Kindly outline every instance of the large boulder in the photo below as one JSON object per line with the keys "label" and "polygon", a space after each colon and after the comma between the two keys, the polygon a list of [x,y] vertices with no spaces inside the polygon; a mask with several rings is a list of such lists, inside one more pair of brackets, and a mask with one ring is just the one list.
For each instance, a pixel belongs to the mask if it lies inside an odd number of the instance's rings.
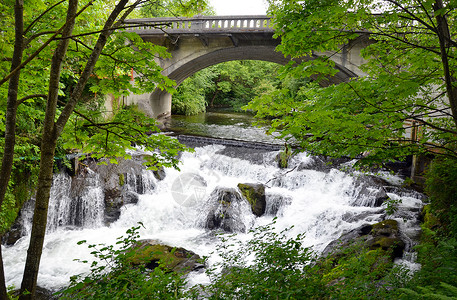
{"label": "large boulder", "polygon": [[76,175],[72,180],[72,193],[71,197],[77,197],[85,189],[87,189],[88,181],[89,169],[97,173],[104,197],[104,223],[108,225],[117,220],[121,213],[121,208],[127,204],[134,204],[138,202],[139,196],[154,188],[153,182],[145,182],[143,175],[144,165],[143,167],[144,159],[142,156],[136,156],[129,160],[120,159],[117,164],[110,163],[104,164],[98,164],[98,161],[89,159],[83,162]]}
{"label": "large boulder", "polygon": [[354,190],[353,195],[355,199],[355,204],[358,206],[376,207],[380,207],[385,201],[389,199],[386,191],[386,187],[392,185],[384,179],[375,176],[369,175],[363,175],[358,177],[354,181]]}
{"label": "large boulder", "polygon": [[259,217],[265,213],[266,207],[265,187],[263,184],[247,183],[240,183],[237,185],[243,196],[248,202],[250,204],[253,214]]}
{"label": "large boulder", "polygon": [[372,239],[367,240],[368,246],[370,250],[381,249],[387,251],[392,251],[392,258],[401,258],[403,254],[405,248],[405,244],[401,238],[400,232],[398,226],[398,222],[394,220],[386,220],[372,225],[371,233]]}
{"label": "large boulder", "polygon": [[162,244],[155,240],[147,239],[149,240],[142,240],[138,241],[136,246],[133,248],[134,254],[129,259],[131,264],[136,265],[144,264],[146,268],[151,269],[159,267],[167,271],[172,271],[178,273],[185,273],[198,270],[205,267],[200,256],[191,251],[178,247],[173,247]]}
{"label": "large boulder", "polygon": [[14,245],[18,239],[19,240],[23,235],[24,237],[23,227],[20,221],[20,214],[18,217],[11,227],[7,233],[3,235],[1,242],[5,245]]}
{"label": "large boulder", "polygon": [[243,220],[243,212],[248,204],[244,200],[236,189],[228,188],[223,188],[217,187],[210,196],[208,204],[210,208],[206,218],[204,227],[208,229],[221,229],[228,232],[244,232],[247,230]]}
{"label": "large boulder", "polygon": [[275,216],[281,216],[283,212],[283,208],[291,204],[292,200],[290,197],[278,194],[269,194],[266,203],[265,213],[266,215]]}
{"label": "large boulder", "polygon": [[365,224],[343,235],[337,240],[330,243],[323,252],[324,256],[330,253],[334,253],[343,252],[345,248],[355,243],[361,246],[360,247],[369,249],[370,250],[375,250],[379,249],[390,252],[392,259],[402,257],[405,247],[405,243],[402,239],[398,226],[398,222],[395,220],[386,220],[373,224]]}

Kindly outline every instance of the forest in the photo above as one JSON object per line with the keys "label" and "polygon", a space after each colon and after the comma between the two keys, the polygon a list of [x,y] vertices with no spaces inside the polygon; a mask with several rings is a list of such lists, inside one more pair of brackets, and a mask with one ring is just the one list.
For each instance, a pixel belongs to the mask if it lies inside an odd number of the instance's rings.
{"label": "forest", "polygon": [[[147,259],[138,247],[140,224],[129,229],[117,244],[99,248],[92,244],[94,257],[108,262],[108,267],[92,263],[90,274],[71,277],[69,286],[53,296],[65,299],[457,299],[457,3],[452,0],[306,0],[267,0],[275,36],[282,41],[276,49],[292,60],[285,67],[263,61],[231,61],[201,70],[176,87],[173,81],[162,75],[156,57],[169,58],[166,48],[143,41],[137,34],[126,29],[125,19],[215,14],[207,0],[109,0],[2,0],[0,4],[1,42],[0,61],[0,236],[6,235],[27,199],[36,199],[29,245],[21,287],[7,287],[2,254],[4,247],[0,249],[0,299],[37,299],[37,280],[46,232],[49,201],[56,163],[69,164],[68,155],[75,154],[110,163],[132,158],[132,151],[139,147],[154,154],[145,157],[146,168],[157,171],[164,167],[179,169],[179,154],[193,151],[171,136],[160,134],[159,124],[133,106],[117,105],[109,112],[104,111],[104,95],[120,96],[149,93],[158,88],[173,93],[172,114],[192,115],[219,108],[253,113],[259,126],[268,126],[268,132],[295,144],[293,148],[286,145],[285,152],[304,152],[321,157],[357,159],[356,171],[371,172],[394,162],[420,158],[426,162],[424,171],[404,181],[403,186],[419,191],[427,197],[420,214],[421,236],[415,251],[420,268],[414,272],[395,264],[392,258],[399,244],[387,242],[379,249],[354,241],[321,257],[302,245],[303,232],[292,239],[271,229],[274,223],[253,228],[254,239],[231,251],[231,236],[224,236],[217,250],[222,259],[218,265],[206,271],[211,283],[189,287],[184,274],[170,270],[164,260],[151,269],[136,261]],[[359,68],[366,75],[335,84],[330,81],[339,72],[331,54],[342,52],[361,36],[370,41],[361,53],[365,63]],[[387,203],[386,213],[394,212],[399,204],[393,200]],[[252,263],[247,263],[244,253],[256,253]],[[138,77],[131,78],[133,68]]]}

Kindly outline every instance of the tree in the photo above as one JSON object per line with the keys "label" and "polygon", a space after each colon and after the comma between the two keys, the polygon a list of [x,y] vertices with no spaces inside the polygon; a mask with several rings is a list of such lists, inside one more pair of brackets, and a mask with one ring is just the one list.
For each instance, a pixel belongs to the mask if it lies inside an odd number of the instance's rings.
{"label": "tree", "polygon": [[[63,1],[52,3],[45,1],[37,1],[25,6],[22,0],[16,0],[13,13],[8,2],[0,6],[1,15],[14,15],[15,35],[13,39],[11,27],[2,34],[2,38],[14,40],[14,48],[8,48],[3,52],[0,60],[3,77],[0,81],[0,92],[9,94],[6,100],[2,97],[2,105],[6,106],[2,160],[2,168],[0,172],[0,207],[4,210],[4,201],[10,180],[11,171],[17,159],[16,143],[17,131],[16,123],[22,117],[27,118],[31,114],[18,115],[19,107],[41,106],[40,100],[33,104],[34,99],[46,99],[44,121],[39,114],[31,119],[36,123],[40,123],[41,132],[36,137],[40,144],[40,162],[32,233],[21,290],[30,292],[30,295],[21,295],[22,300],[34,297],[39,266],[47,220],[47,209],[52,178],[54,159],[59,138],[82,96],[88,80],[93,76],[100,79],[97,83],[99,92],[117,91],[118,94],[132,92],[150,92],[157,86],[164,88],[171,85],[171,81],[160,74],[160,69],[155,63],[153,58],[157,55],[165,55],[165,49],[141,41],[139,37],[132,33],[114,30],[122,28],[122,21],[137,7],[147,2],[138,0],[131,4],[126,0],[108,2],[91,0],[84,1],[80,7],[77,0],[69,0],[66,6]],[[150,150],[158,149],[149,162],[157,166],[163,164],[176,166],[176,153],[185,148],[175,140],[158,135],[146,136],[144,129],[157,127],[128,127],[137,130],[132,138],[130,131],[121,133],[107,125],[120,125],[120,121],[98,123],[86,118],[90,125],[101,129],[105,134],[105,150],[116,149],[117,151],[105,151],[110,155],[128,157],[124,147],[115,147],[136,141]],[[59,104],[64,93],[62,79],[64,75],[74,78],[74,85],[68,90],[63,104]],[[3,270],[0,266],[0,298],[6,298],[6,290]],[[129,74],[133,66],[140,75],[136,81],[130,81]],[[85,144],[100,142],[95,138]],[[9,71],[5,71],[5,63],[10,65]],[[2,85],[9,81],[8,89]],[[7,16],[6,22],[12,20]],[[136,48],[131,47],[134,41]]]}
{"label": "tree", "polygon": [[138,12],[139,17],[145,18],[168,17],[191,17],[198,14],[209,15],[213,15],[215,14],[212,7],[206,2],[199,0],[183,0],[179,1],[169,0],[158,0],[149,2],[142,6]]}
{"label": "tree", "polygon": [[192,115],[205,111],[207,105],[210,107],[219,106],[230,107],[236,110],[240,110],[241,106],[245,105],[258,94],[276,84],[275,77],[279,65],[269,62],[263,61],[245,60],[243,61],[231,61],[215,65],[202,70],[196,73],[187,79],[177,88],[177,92],[173,95],[172,112],[178,114]]}
{"label": "tree", "polygon": [[[457,158],[456,140],[457,136],[456,33],[456,1],[429,0],[425,1],[407,0],[403,1],[387,0],[382,1],[360,0],[312,0],[306,1],[284,0],[271,0],[269,12],[274,16],[273,22],[277,37],[281,37],[281,44],[278,49],[301,63],[290,63],[281,74],[284,84],[274,91],[254,100],[248,107],[258,111],[257,117],[273,119],[271,131],[280,131],[284,137],[294,138],[301,148],[317,154],[340,156],[358,157],[363,153],[363,162],[374,163],[404,157],[411,154],[430,153]],[[363,36],[368,37],[371,43],[361,52],[366,62],[360,67],[368,76],[353,78],[340,84],[322,87],[326,79],[336,75],[335,64],[326,53],[342,53],[344,46]],[[292,89],[289,83],[300,78],[309,78],[308,82]]]}

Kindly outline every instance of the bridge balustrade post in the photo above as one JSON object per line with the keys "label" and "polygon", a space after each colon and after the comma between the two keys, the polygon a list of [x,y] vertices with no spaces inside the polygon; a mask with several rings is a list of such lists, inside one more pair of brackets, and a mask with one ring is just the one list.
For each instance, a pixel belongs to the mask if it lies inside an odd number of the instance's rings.
{"label": "bridge balustrade post", "polygon": [[203,22],[204,22],[201,18],[201,16],[196,16],[197,20],[195,20],[191,21],[190,29],[195,30],[203,29]]}

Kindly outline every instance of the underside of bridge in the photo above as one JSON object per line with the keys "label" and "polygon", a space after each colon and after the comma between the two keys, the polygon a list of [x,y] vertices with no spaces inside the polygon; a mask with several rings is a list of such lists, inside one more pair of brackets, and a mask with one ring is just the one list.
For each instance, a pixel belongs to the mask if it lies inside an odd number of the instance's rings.
{"label": "underside of bridge", "polygon": [[[275,46],[252,46],[234,47],[220,49],[207,53],[188,61],[172,71],[168,76],[168,77],[176,82],[176,86],[179,86],[183,81],[197,72],[213,65],[230,61],[241,60],[258,60],[272,62],[284,65],[290,61],[289,59],[285,58],[283,54],[275,51]],[[171,95],[165,91],[164,91],[158,89],[151,94],[150,99],[151,107],[154,113],[155,117],[162,116],[171,110]]]}

